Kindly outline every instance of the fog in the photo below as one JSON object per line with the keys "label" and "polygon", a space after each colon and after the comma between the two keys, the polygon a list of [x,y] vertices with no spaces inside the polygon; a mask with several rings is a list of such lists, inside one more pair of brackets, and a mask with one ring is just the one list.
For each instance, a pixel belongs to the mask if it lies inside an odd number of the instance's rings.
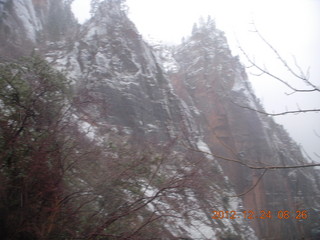
{"label": "fog", "polygon": [[[188,36],[191,32],[192,26],[202,16],[211,15],[216,21],[217,27],[225,32],[231,49],[234,55],[240,55],[242,62],[249,66],[246,60],[239,50],[239,44],[247,54],[259,64],[266,67],[272,73],[284,79],[295,86],[304,88],[305,84],[298,81],[288,71],[278,59],[263,42],[253,30],[253,21],[260,32],[277,50],[294,70],[298,71],[295,61],[304,72],[310,72],[310,81],[317,86],[320,86],[320,51],[319,47],[320,37],[319,31],[320,27],[320,1],[313,0],[202,0],[126,0],[129,7],[129,16],[145,39],[155,39],[167,44],[178,44],[182,38]],[[291,110],[320,108],[320,93],[294,93],[276,80],[265,76],[257,76],[249,74],[249,78],[257,95],[265,107],[266,111],[276,113]],[[313,160],[320,162],[319,138],[320,132],[320,113],[303,113],[296,115],[287,115],[275,117],[275,120],[286,128],[295,141],[301,145]],[[89,0],[74,0],[74,11],[81,22],[89,17]],[[248,73],[259,73],[248,67]]]}

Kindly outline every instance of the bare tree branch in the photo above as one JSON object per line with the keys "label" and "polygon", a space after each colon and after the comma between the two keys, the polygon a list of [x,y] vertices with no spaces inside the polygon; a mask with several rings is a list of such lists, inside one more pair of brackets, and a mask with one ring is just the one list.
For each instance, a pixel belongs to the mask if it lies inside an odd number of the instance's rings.
{"label": "bare tree branch", "polygon": [[[250,58],[249,59],[247,54],[245,54],[245,55],[249,61],[251,63],[260,70],[263,70],[263,72],[273,77],[282,82],[290,88],[298,92],[302,92],[311,91],[309,92],[316,91],[320,91],[320,89],[312,83],[310,81],[308,77],[309,74],[305,74],[302,70],[300,66],[299,67],[296,60],[294,57],[295,63],[299,71],[299,73],[295,72],[292,67],[289,66],[287,62],[279,53],[274,46],[270,44],[270,42],[265,39],[257,28],[254,22],[252,22],[253,28],[254,26],[254,31],[258,36],[267,46],[275,55],[280,61],[287,70],[295,77],[305,82],[308,86],[312,88],[308,90],[304,89],[297,89],[291,86],[291,85],[267,71],[265,71],[254,63],[253,64]],[[243,49],[240,46],[240,50],[244,53]]]}
{"label": "bare tree branch", "polygon": [[220,159],[231,162],[236,163],[251,169],[263,169],[267,170],[284,169],[304,168],[311,167],[315,167],[320,166],[320,163],[316,164],[315,163],[302,165],[280,166],[282,165],[278,166],[274,165],[264,166],[250,165],[252,164],[245,163],[239,160],[222,156],[204,151],[197,149],[189,147],[186,147],[190,150],[197,152],[203,153],[214,157],[218,159]]}
{"label": "bare tree branch", "polygon": [[245,195],[254,189],[258,184],[261,180],[262,178],[268,170],[269,169],[264,169],[263,173],[261,174],[255,183],[255,184],[252,185],[249,189],[242,193],[238,194],[234,196],[228,196],[231,197],[240,197]]}
{"label": "bare tree branch", "polygon": [[[269,76],[277,80],[282,83],[289,88],[295,92],[305,93],[307,92],[311,92],[320,91],[318,88],[314,87],[314,85],[312,84],[308,84],[314,88],[308,89],[299,89],[294,87],[288,83],[283,79],[279,77],[262,67],[258,65],[255,61],[250,58],[243,48],[239,46],[239,48],[242,53],[253,67],[254,67],[261,72],[260,75],[262,75],[264,74]],[[302,79],[303,81],[310,82],[302,77],[299,77],[299,79]]]}
{"label": "bare tree branch", "polygon": [[316,112],[320,112],[320,108],[308,109],[299,109],[298,107],[298,110],[288,110],[283,112],[273,113],[268,112],[264,111],[263,111],[246,106],[241,105],[233,101],[231,101],[231,102],[240,107],[246,109],[259,113],[270,116],[278,116],[290,114],[298,114],[303,113]]}

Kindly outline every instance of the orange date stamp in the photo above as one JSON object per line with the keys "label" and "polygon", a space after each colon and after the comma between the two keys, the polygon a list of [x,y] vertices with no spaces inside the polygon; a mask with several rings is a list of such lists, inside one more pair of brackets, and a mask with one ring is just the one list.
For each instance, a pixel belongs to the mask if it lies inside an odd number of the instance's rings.
{"label": "orange date stamp", "polygon": [[255,219],[290,219],[303,220],[308,218],[308,214],[307,210],[301,210],[291,211],[285,210],[271,211],[261,210],[259,211],[249,210],[247,211],[243,211],[239,212],[235,211],[212,211],[213,215],[212,214],[212,219],[240,219],[238,218],[254,220]]}

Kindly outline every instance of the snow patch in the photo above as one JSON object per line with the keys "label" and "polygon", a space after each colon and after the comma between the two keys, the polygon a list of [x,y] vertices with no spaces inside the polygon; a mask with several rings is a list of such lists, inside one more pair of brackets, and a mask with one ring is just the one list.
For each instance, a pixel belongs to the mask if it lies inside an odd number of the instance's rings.
{"label": "snow patch", "polygon": [[214,157],[210,154],[212,154],[210,149],[207,144],[200,139],[197,142],[197,146],[199,150],[205,153],[206,153],[206,157],[211,160],[214,160]]}
{"label": "snow patch", "polygon": [[36,16],[35,10],[34,10],[32,1],[30,0],[16,0],[12,2],[14,2],[16,11],[17,11],[17,14],[21,20],[27,36],[31,41],[36,42],[36,33],[42,29],[42,26],[40,20]]}
{"label": "snow patch", "polygon": [[243,84],[241,79],[236,78],[233,86],[231,90],[234,91],[238,92],[245,91],[246,88],[245,88],[244,84]]}
{"label": "snow patch", "polygon": [[96,139],[95,138],[94,128],[88,123],[84,121],[81,121],[80,123],[80,127],[81,129],[86,135],[88,137],[92,140]]}

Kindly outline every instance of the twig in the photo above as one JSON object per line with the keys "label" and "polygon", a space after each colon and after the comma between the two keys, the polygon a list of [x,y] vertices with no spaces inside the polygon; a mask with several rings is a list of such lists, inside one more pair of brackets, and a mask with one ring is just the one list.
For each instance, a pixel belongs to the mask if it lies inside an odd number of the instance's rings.
{"label": "twig", "polygon": [[247,194],[248,193],[254,189],[258,184],[261,180],[262,178],[268,170],[269,169],[264,169],[263,173],[261,174],[257,180],[254,185],[252,185],[249,189],[242,193],[232,196],[227,196],[230,197],[240,197]]}
{"label": "twig", "polygon": [[227,161],[236,163],[244,166],[251,169],[263,169],[267,170],[284,169],[303,168],[320,166],[320,163],[316,164],[312,163],[314,164],[299,165],[285,166],[273,166],[275,165],[267,166],[259,166],[248,164],[238,160],[221,156],[211,153],[189,147],[187,148],[193,151],[199,152],[213,156],[213,157]]}
{"label": "twig", "polygon": [[246,106],[241,105],[235,102],[231,101],[231,102],[240,107],[246,109],[259,113],[270,116],[277,116],[289,114],[298,114],[303,113],[316,112],[320,112],[320,108],[308,109],[304,109],[292,110],[288,111],[290,110],[283,111],[285,112],[272,113],[264,111],[263,111]]}

